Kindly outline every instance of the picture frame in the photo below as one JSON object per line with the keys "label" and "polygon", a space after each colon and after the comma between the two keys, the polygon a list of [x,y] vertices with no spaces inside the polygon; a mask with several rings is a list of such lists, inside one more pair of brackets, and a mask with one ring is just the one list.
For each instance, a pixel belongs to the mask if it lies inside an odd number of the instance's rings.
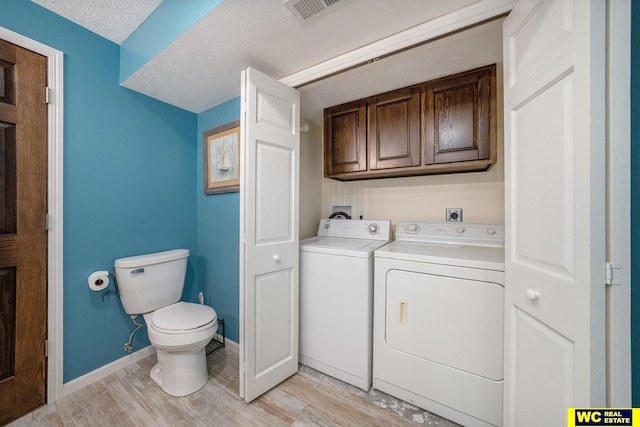
{"label": "picture frame", "polygon": [[204,193],[208,195],[235,192],[239,192],[240,182],[240,120],[234,121],[203,132],[204,160]]}

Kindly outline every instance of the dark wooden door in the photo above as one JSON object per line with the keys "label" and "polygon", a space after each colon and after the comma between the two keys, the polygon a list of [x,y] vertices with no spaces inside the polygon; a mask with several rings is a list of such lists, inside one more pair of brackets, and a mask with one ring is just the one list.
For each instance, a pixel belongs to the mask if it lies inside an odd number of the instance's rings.
{"label": "dark wooden door", "polygon": [[0,424],[4,424],[45,404],[46,367],[45,346],[47,323],[47,243],[46,220],[47,194],[47,110],[46,101],[47,59],[42,56],[4,41],[0,40]]}
{"label": "dark wooden door", "polygon": [[360,100],[355,102],[334,107],[325,110],[324,115],[325,143],[325,176],[330,177],[336,174],[363,171],[367,171],[367,138],[366,101]]}
{"label": "dark wooden door", "polygon": [[425,114],[425,164],[444,163],[479,160],[490,160],[495,163],[495,147],[491,145],[496,143],[496,128],[495,119],[496,109],[495,64],[429,82],[425,85],[423,107]]}
{"label": "dark wooden door", "polygon": [[420,91],[419,87],[411,87],[379,95],[370,99],[368,111],[368,129],[369,169],[373,170],[397,168],[417,167],[421,166],[421,118]]}

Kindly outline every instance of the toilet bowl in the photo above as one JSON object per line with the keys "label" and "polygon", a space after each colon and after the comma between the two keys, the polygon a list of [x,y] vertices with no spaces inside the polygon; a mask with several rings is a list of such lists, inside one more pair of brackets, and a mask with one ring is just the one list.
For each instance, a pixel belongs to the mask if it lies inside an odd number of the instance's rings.
{"label": "toilet bowl", "polygon": [[205,347],[216,333],[218,325],[216,312],[209,306],[180,301],[187,267],[188,250],[181,249],[118,259],[115,263],[116,277],[123,307],[128,314],[142,314],[146,324],[148,336],[152,346],[156,349],[158,362],[154,365],[150,373],[151,378],[168,394],[179,397],[193,393],[203,387],[208,380]]}
{"label": "toilet bowl", "polygon": [[218,325],[216,313],[211,307],[192,303],[180,302],[143,315],[147,327],[147,331],[150,342],[157,352],[158,363],[151,369],[151,378],[167,393],[174,396],[185,396],[198,390],[206,384],[208,377],[205,348],[216,332]]}

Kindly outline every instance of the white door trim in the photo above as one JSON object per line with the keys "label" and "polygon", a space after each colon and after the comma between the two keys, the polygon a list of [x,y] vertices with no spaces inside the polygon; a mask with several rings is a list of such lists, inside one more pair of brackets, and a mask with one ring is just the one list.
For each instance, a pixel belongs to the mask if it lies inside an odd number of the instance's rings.
{"label": "white door trim", "polygon": [[44,56],[48,58],[48,83],[50,91],[48,110],[48,209],[49,216],[48,227],[48,328],[47,403],[51,403],[62,397],[63,383],[63,105],[63,60],[64,56],[62,52],[0,26],[0,38]]}
{"label": "white door trim", "polygon": [[621,284],[607,287],[607,406],[612,407],[631,407],[631,316],[630,295],[631,291],[630,262],[630,142],[630,84],[631,0],[626,0],[607,1],[607,155],[608,159],[607,194],[607,261],[622,266],[615,272]]}
{"label": "white door trim", "polygon": [[465,28],[496,17],[509,12],[515,4],[517,0],[482,0],[468,6],[410,28],[393,35],[341,55],[285,77],[278,80],[292,87],[298,87],[316,80],[324,78],[352,67],[376,60],[381,57]]}

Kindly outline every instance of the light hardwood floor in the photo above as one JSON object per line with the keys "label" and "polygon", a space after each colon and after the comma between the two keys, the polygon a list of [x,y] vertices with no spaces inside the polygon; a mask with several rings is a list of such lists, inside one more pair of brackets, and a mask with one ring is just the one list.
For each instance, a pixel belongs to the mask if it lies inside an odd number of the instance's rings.
{"label": "light hardwood floor", "polygon": [[172,397],[163,392],[149,377],[149,372],[156,360],[154,355],[109,376],[11,423],[10,427],[35,426],[242,426],[413,426],[425,425],[449,427],[457,425],[377,391],[365,392],[306,367],[301,367],[298,373],[248,405],[238,397],[238,355],[227,349],[221,349],[208,356],[210,379],[206,386],[194,394],[181,398]]}

